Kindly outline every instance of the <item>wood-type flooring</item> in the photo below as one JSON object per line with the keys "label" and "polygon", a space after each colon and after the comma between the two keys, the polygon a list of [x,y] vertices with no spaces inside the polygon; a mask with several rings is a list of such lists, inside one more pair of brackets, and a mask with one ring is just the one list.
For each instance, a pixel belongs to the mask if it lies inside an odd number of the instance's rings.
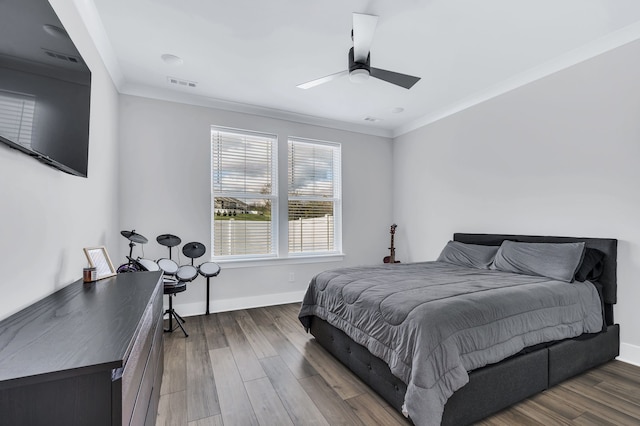
{"label": "wood-type flooring", "polygon": [[[299,425],[410,425],[408,421],[386,403],[346,368],[317,344],[312,336],[304,331],[297,319],[299,304],[284,305],[221,313],[186,318],[187,339],[180,330],[165,334],[165,366],[159,408],[156,425],[202,426]],[[539,425],[640,425],[640,368],[620,361],[611,362],[569,380],[482,421],[477,425],[488,426]]]}

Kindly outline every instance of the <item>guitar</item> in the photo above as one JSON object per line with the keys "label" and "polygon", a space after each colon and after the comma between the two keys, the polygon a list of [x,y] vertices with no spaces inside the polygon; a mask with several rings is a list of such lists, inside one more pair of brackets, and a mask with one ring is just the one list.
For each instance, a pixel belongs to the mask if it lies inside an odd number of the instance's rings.
{"label": "guitar", "polygon": [[394,237],[397,226],[396,224],[392,224],[390,228],[391,239],[390,250],[390,255],[383,258],[383,262],[386,263],[400,263],[400,261],[396,260],[395,259]]}

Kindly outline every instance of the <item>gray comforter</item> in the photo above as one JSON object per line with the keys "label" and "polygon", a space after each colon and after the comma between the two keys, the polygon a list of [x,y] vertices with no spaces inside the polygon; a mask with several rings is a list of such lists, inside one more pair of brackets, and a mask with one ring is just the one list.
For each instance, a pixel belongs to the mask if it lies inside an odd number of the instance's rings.
{"label": "gray comforter", "polygon": [[417,263],[345,268],[323,272],[312,279],[304,299],[299,316],[304,326],[309,327],[310,316],[318,316],[341,330],[388,364],[393,374],[407,384],[404,409],[416,425],[439,425],[448,396],[468,382],[468,371],[499,361],[532,345],[601,331],[603,324],[600,300],[595,286],[588,282],[567,283],[544,278],[497,271],[472,269],[441,262]]}

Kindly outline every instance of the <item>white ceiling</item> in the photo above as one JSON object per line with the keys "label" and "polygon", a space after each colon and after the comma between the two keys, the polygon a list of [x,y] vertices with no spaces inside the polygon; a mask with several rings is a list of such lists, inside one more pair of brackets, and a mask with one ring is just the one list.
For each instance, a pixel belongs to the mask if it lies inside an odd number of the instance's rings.
{"label": "white ceiling", "polygon": [[[640,37],[640,0],[386,0],[327,0],[315,2],[296,0],[76,0],[82,15],[120,92],[221,107],[388,136],[397,135]],[[412,89],[408,90],[375,79],[357,85],[345,77],[307,90],[296,88],[298,84],[346,69],[353,12],[378,15],[379,19],[371,51],[371,66],[422,77]],[[167,76],[198,83],[196,88],[178,87],[167,82]],[[160,57],[164,54],[172,54],[183,58],[183,65],[166,64]],[[374,117],[382,120],[370,124],[364,117]],[[396,107],[405,108],[403,113],[391,112]]]}

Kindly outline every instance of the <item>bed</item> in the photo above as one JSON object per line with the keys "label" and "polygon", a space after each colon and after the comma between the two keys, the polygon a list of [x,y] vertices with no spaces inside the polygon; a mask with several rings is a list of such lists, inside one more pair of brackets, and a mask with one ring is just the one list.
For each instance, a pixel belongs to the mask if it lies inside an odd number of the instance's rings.
{"label": "bed", "polygon": [[[466,245],[499,247],[508,243],[567,243],[561,246],[584,245],[586,251],[599,252],[599,276],[595,285],[588,281],[561,285],[557,280],[498,271],[471,271],[441,262],[391,265],[363,270],[328,271],[315,277],[312,283],[325,281],[339,290],[331,295],[320,283],[321,290],[309,288],[300,312],[300,320],[318,342],[393,406],[418,424],[464,425],[472,423],[584,371],[614,358],[619,354],[619,326],[614,323],[613,312],[617,291],[616,274],[617,240],[611,239],[456,233],[452,241]],[[429,302],[413,300],[426,272],[433,282],[449,278],[448,286],[434,287],[439,292],[462,286],[469,292],[465,304],[474,307],[494,304],[494,298],[485,286],[489,281],[508,302],[491,308],[491,312],[506,311],[505,318],[490,318],[478,327],[462,323],[466,313],[454,314],[443,326],[458,339],[458,345],[478,345],[468,352],[453,347],[455,357],[445,352],[440,358],[431,355],[444,352],[448,343],[429,346],[436,332],[416,324],[431,323],[448,315],[428,316],[435,308],[456,311],[454,305],[441,305],[450,295],[430,296]],[[545,324],[520,332],[516,328],[530,320],[511,320],[527,314],[548,322],[557,310],[561,332]],[[549,291],[568,292],[552,298],[563,301],[562,307],[546,306]],[[398,286],[401,296],[383,293],[386,287]],[[517,308],[522,298],[536,308]],[[570,298],[580,291],[586,298],[578,302]],[[499,330],[484,329],[489,323],[499,323]],[[500,334],[512,329],[516,335],[504,337]],[[426,312],[427,317],[414,317],[418,311]],[[378,323],[391,324],[382,332]],[[510,309],[522,309],[516,316]],[[573,314],[566,309],[576,305]],[[488,358],[478,360],[477,353]],[[468,329],[480,334],[466,334]],[[391,285],[395,273],[399,278]],[[484,340],[495,342],[485,346]]]}

